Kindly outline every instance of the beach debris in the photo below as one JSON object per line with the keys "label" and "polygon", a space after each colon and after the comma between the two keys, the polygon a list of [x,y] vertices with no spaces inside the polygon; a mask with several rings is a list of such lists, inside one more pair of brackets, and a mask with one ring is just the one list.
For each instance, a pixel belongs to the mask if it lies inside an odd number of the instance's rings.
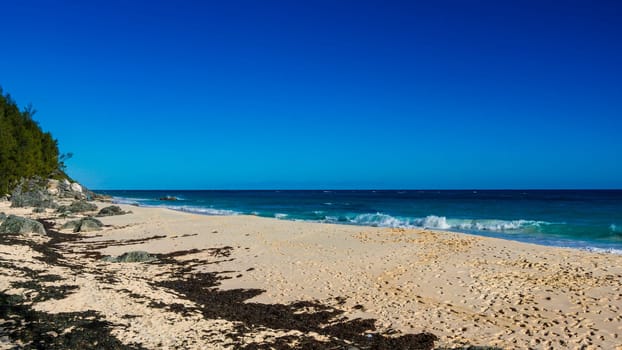
{"label": "beach debris", "polygon": [[62,226],[61,229],[71,229],[74,233],[81,232],[87,232],[101,230],[103,224],[98,220],[92,217],[88,217],[76,220],[69,221]]}
{"label": "beach debris", "polygon": [[173,196],[163,196],[165,197],[160,197],[159,200],[164,201],[176,201],[179,199]]}
{"label": "beach debris", "polygon": [[157,258],[144,251],[130,251],[132,252],[127,252],[120,255],[116,257],[110,256],[102,258],[103,261],[119,263],[120,262],[126,262],[130,263],[137,262],[148,262],[156,260]]}
{"label": "beach debris", "polygon": [[2,221],[2,223],[0,226],[0,233],[5,234],[16,234],[35,233],[43,235],[47,234],[44,227],[40,222],[33,220],[13,215],[11,215]]}
{"label": "beach debris", "polygon": [[121,215],[130,213],[129,211],[127,212],[122,210],[119,206],[113,205],[111,206],[105,207],[100,210],[96,216],[100,217],[109,216]]}
{"label": "beach debris", "polygon": [[62,206],[58,207],[57,212],[62,213],[68,212],[73,213],[77,213],[84,212],[93,211],[97,210],[97,205],[88,202],[83,200],[73,201],[69,206]]}

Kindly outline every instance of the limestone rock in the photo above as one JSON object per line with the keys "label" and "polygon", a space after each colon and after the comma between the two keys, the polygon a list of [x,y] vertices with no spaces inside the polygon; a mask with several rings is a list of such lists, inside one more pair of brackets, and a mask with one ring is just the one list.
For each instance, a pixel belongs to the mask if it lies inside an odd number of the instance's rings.
{"label": "limestone rock", "polygon": [[73,220],[67,222],[61,226],[61,230],[70,230],[74,232],[77,232],[79,229],[81,222],[81,220]]}
{"label": "limestone rock", "polygon": [[81,223],[78,232],[87,232],[101,230],[101,229],[103,225],[100,221],[94,218],[85,218],[81,220]]}
{"label": "limestone rock", "polygon": [[73,192],[82,193],[83,191],[83,189],[81,185],[76,182],[75,182],[71,184],[70,188]]}
{"label": "limestone rock", "polygon": [[83,200],[73,201],[69,206],[63,206],[59,207],[57,211],[61,213],[67,212],[76,213],[92,211],[97,210],[97,205],[88,202]]}
{"label": "limestone rock", "polygon": [[60,182],[57,180],[53,179],[49,179],[48,181],[47,188],[47,193],[53,196],[58,196],[60,193]]}
{"label": "limestone rock", "polygon": [[0,226],[0,234],[16,234],[35,233],[45,235],[46,231],[41,223],[37,221],[13,215],[9,215],[5,220],[3,220]]}
{"label": "limestone rock", "polygon": [[118,206],[112,205],[114,206],[110,206],[102,208],[97,215],[97,216],[101,217],[106,216],[111,216],[127,214],[128,213],[124,211]]}
{"label": "limestone rock", "polygon": [[79,220],[75,220],[69,221],[60,228],[64,230],[67,229],[71,230],[75,233],[80,232],[88,232],[101,230],[103,224],[98,220],[94,218],[90,217],[86,217]]}

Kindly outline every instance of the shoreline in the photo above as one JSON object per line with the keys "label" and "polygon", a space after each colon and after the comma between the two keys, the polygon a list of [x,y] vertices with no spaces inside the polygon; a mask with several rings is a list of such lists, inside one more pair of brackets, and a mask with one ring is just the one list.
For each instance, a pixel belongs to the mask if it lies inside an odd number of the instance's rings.
{"label": "shoreline", "polygon": [[[130,214],[99,218],[105,225],[102,231],[80,234],[58,231],[68,239],[50,247],[68,263],[84,267],[77,272],[60,265],[42,264],[37,258],[41,253],[26,245],[0,245],[0,271],[9,277],[0,284],[0,290],[9,295],[30,295],[17,268],[44,269],[74,287],[61,298],[32,302],[32,308],[45,313],[96,311],[102,319],[112,323],[110,334],[122,344],[138,344],[147,348],[182,346],[186,348],[232,348],[258,346],[284,348],[293,344],[326,344],[364,346],[366,341],[413,341],[431,335],[438,337],[436,347],[491,346],[506,348],[549,347],[579,347],[613,349],[622,346],[622,257],[618,255],[544,246],[454,232],[315,223],[240,215],[226,216],[199,215],[163,208],[138,207],[120,204]],[[137,249],[158,257],[156,262],[132,263],[101,262],[100,258],[106,255],[117,256]],[[28,216],[51,217],[52,213],[30,214],[31,209],[12,209],[5,206],[0,211]],[[55,231],[66,219],[49,219]],[[33,242],[45,242],[45,238],[32,236]],[[41,283],[47,286],[58,285],[59,281]],[[266,320],[269,314],[279,315],[274,319]],[[96,203],[100,209],[110,203]]]}
{"label": "shoreline", "polygon": [[[152,205],[138,203],[140,202],[129,203],[120,197],[113,197],[112,203],[120,205],[128,205],[146,208],[165,209],[186,213],[205,216],[249,216],[269,219],[322,224],[329,224],[351,226],[393,229],[420,230],[428,230],[451,233],[462,234],[527,244],[532,244],[538,246],[568,249],[576,250],[594,253],[602,253],[607,254],[622,255],[622,248],[605,247],[594,245],[578,246],[547,244],[545,243],[549,241],[537,241],[534,239],[522,238],[512,238],[504,231],[484,231],[478,232],[474,230],[462,230],[454,228],[445,229],[433,227],[403,226],[392,227],[379,225],[375,226],[361,223],[347,222],[330,222],[318,220],[309,220],[293,218],[288,218],[288,214],[275,214],[275,216],[265,216],[239,212],[228,209],[208,208],[181,206],[176,207],[170,204]],[[594,242],[580,241],[589,244]],[[486,234],[486,232],[494,232],[490,234]]]}

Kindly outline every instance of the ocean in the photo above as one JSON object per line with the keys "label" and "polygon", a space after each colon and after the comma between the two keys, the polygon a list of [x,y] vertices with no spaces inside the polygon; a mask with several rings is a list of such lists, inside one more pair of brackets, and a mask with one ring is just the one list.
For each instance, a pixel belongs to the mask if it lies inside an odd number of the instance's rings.
{"label": "ocean", "polygon": [[[567,247],[603,252],[622,254],[622,190],[440,190],[281,190],[211,190],[191,191],[169,190],[156,191],[130,190],[103,190],[98,192],[113,196],[115,202],[142,206],[159,207],[207,215],[233,215],[246,214],[288,220],[298,220],[327,223],[384,227],[421,228],[455,231],[550,246]],[[164,201],[159,199],[168,196],[176,197],[177,201]]]}

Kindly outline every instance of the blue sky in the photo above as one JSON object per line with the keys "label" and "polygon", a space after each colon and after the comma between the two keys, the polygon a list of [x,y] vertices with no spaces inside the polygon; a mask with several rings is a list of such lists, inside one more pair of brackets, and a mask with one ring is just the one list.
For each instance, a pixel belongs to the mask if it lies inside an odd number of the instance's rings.
{"label": "blue sky", "polygon": [[191,1],[180,2],[134,1],[21,1],[3,3],[0,84],[22,107],[31,102],[38,112],[35,118],[59,140],[61,151],[75,153],[68,163],[69,174],[93,189],[373,188],[622,188],[622,3],[615,1]]}

